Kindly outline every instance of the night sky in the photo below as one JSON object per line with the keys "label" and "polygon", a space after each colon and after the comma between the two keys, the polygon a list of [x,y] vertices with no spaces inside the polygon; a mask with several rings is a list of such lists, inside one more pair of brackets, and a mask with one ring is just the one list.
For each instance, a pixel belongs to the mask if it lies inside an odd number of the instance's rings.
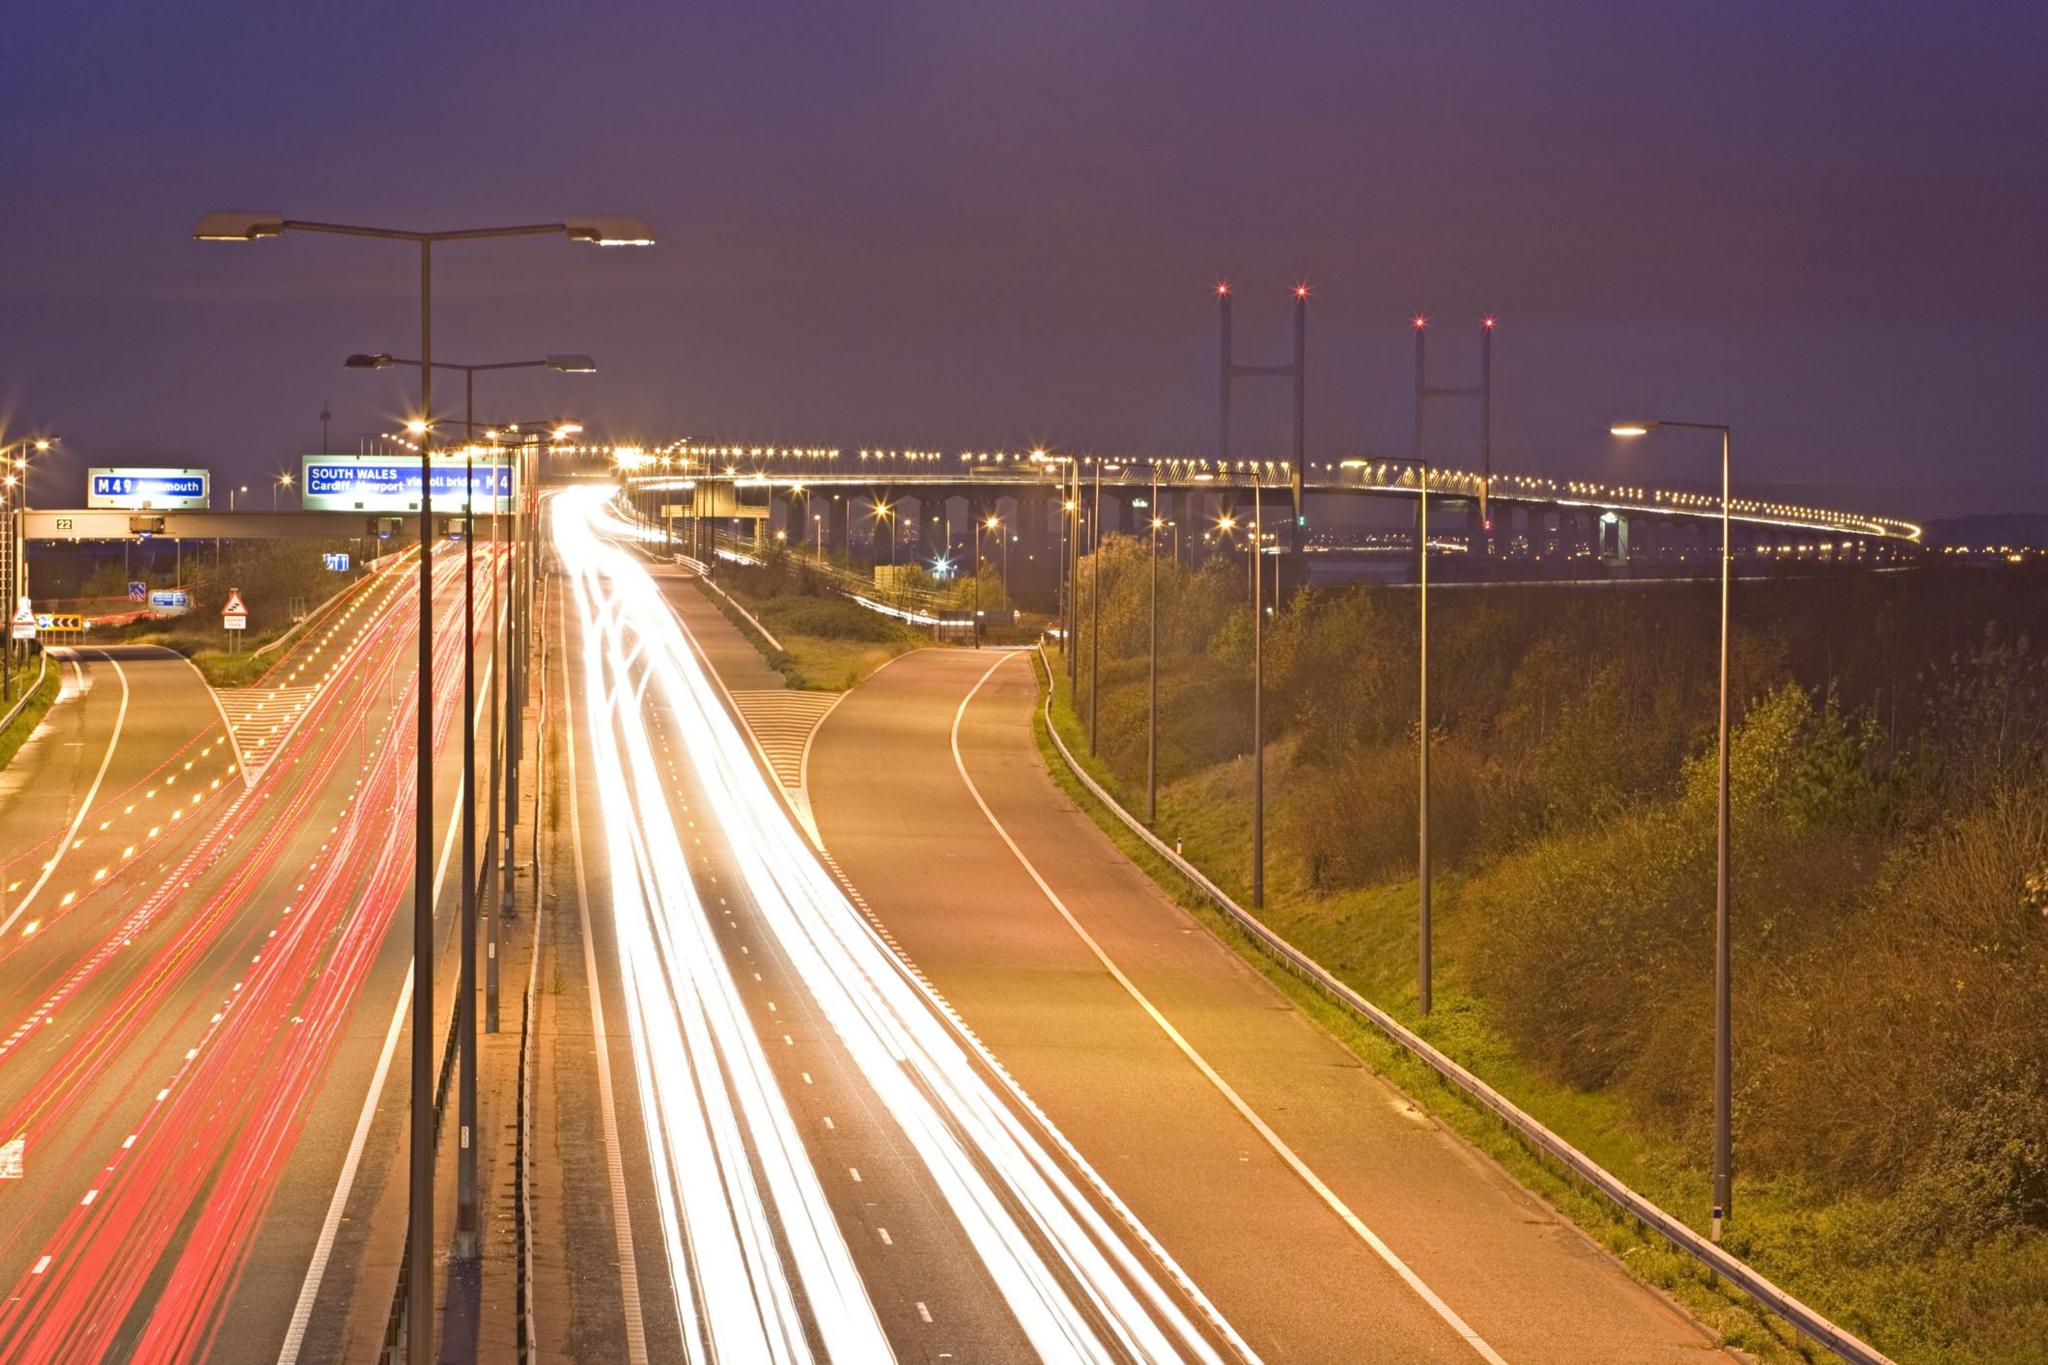
{"label": "night sky", "polygon": [[[578,414],[614,438],[1212,453],[1215,281],[1235,286],[1240,360],[1283,360],[1296,279],[1311,285],[1310,454],[1409,453],[1409,315],[1430,315],[1438,384],[1471,382],[1479,316],[1498,313],[1496,463],[1562,475],[1704,478],[1710,454],[1675,437],[1626,448],[1603,434],[1609,417],[1639,413],[1735,423],[1739,484],[1837,488],[1852,505],[1924,515],[2048,503],[2048,376],[2038,317],[2048,294],[2048,7],[2038,3],[984,4],[385,3],[42,2],[10,5],[0,63],[0,395],[12,436],[39,425],[65,433],[71,463],[194,463],[252,481],[319,447],[321,402],[331,399],[337,450],[407,411],[411,376],[342,371],[351,350],[417,351],[416,254],[400,245],[300,236],[239,247],[194,243],[192,223],[212,207],[407,227],[459,227],[618,211],[646,216],[662,238],[653,251],[598,251],[548,239],[445,249],[437,269],[436,354],[475,362],[588,351],[601,374],[480,380],[483,416]],[[1241,394],[1238,451],[1286,450],[1286,385]],[[1439,458],[1470,454],[1476,416],[1449,406],[1433,417]],[[51,475],[37,501],[77,499],[77,479]]]}

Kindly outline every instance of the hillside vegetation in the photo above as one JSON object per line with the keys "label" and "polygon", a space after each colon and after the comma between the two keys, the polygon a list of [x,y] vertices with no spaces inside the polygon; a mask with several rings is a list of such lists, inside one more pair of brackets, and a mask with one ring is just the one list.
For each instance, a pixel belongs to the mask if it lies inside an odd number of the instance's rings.
{"label": "hillside vegetation", "polygon": [[[1904,1360],[2048,1360],[2048,655],[2048,580],[2035,572],[1932,569],[1737,584],[1732,654],[1736,1196],[1729,1247]],[[1437,904],[1436,1009],[1422,1030],[1697,1226],[1705,1223],[1711,1124],[1717,586],[1707,583],[1613,588],[1458,588],[1431,597],[1432,822]],[[1269,617],[1266,639],[1268,921],[1384,1005],[1415,1022],[1416,593],[1384,586],[1300,592]],[[1243,561],[1160,567],[1160,829],[1242,899],[1248,890],[1250,630]],[[1114,537],[1104,544],[1098,752],[1138,810],[1146,772],[1146,547]],[[1088,715],[1086,653],[1077,715]]]}

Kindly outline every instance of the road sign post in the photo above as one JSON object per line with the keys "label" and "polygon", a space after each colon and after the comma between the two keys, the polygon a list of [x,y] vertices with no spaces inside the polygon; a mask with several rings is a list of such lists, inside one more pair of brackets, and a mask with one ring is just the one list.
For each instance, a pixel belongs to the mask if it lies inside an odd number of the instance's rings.
{"label": "road sign post", "polygon": [[238,651],[236,646],[242,632],[246,631],[248,620],[247,610],[237,588],[231,588],[229,596],[223,608],[222,615],[223,626],[228,635],[231,654]]}

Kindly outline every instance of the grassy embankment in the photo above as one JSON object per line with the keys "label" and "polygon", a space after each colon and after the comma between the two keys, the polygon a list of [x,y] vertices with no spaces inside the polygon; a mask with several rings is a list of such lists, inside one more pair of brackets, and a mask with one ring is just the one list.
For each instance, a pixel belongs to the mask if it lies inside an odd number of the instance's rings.
{"label": "grassy embankment", "polygon": [[[1728,1248],[1902,1361],[2048,1360],[2048,820],[2048,670],[2037,652],[2048,604],[2040,580],[2015,577],[1766,584],[1738,600],[1736,793],[1737,1181]],[[1432,648],[1442,680],[1434,693],[1435,1011],[1416,1017],[1413,763],[1412,594],[1383,590],[1298,598],[1268,632],[1268,923],[1672,1213],[1705,1227],[1711,1048],[1711,606],[1683,587],[1596,596],[1547,590],[1446,596]],[[1248,894],[1247,617],[1224,574],[1176,574],[1162,679],[1160,830],[1242,902]],[[1380,1039],[1289,979],[1282,984],[1354,1048],[1739,1346],[1769,1356],[1796,1350],[1783,1329],[1726,1297]],[[1136,810],[1143,794],[1144,659],[1104,650],[1100,779]],[[1135,582],[1110,542],[1103,639],[1144,645]],[[1063,695],[1055,714],[1077,754],[1084,738]],[[1140,855],[1177,895],[1178,876]],[[1211,912],[1222,937],[1257,951]]]}

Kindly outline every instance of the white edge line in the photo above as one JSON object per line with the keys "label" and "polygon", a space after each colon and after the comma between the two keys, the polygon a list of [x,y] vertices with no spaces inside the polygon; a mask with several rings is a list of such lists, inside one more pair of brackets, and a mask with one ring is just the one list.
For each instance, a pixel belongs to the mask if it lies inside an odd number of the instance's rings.
{"label": "white edge line", "polygon": [[1232,1087],[1124,973],[1074,915],[992,811],[968,772],[960,749],[959,732],[969,704],[994,672],[1013,656],[1005,656],[990,666],[961,700],[951,727],[950,742],[956,768],[979,809],[1042,893],[1109,974],[1278,1157],[1477,1354],[1491,1365],[1505,1365],[1504,1359],[1439,1296],[1353,1211]]}

